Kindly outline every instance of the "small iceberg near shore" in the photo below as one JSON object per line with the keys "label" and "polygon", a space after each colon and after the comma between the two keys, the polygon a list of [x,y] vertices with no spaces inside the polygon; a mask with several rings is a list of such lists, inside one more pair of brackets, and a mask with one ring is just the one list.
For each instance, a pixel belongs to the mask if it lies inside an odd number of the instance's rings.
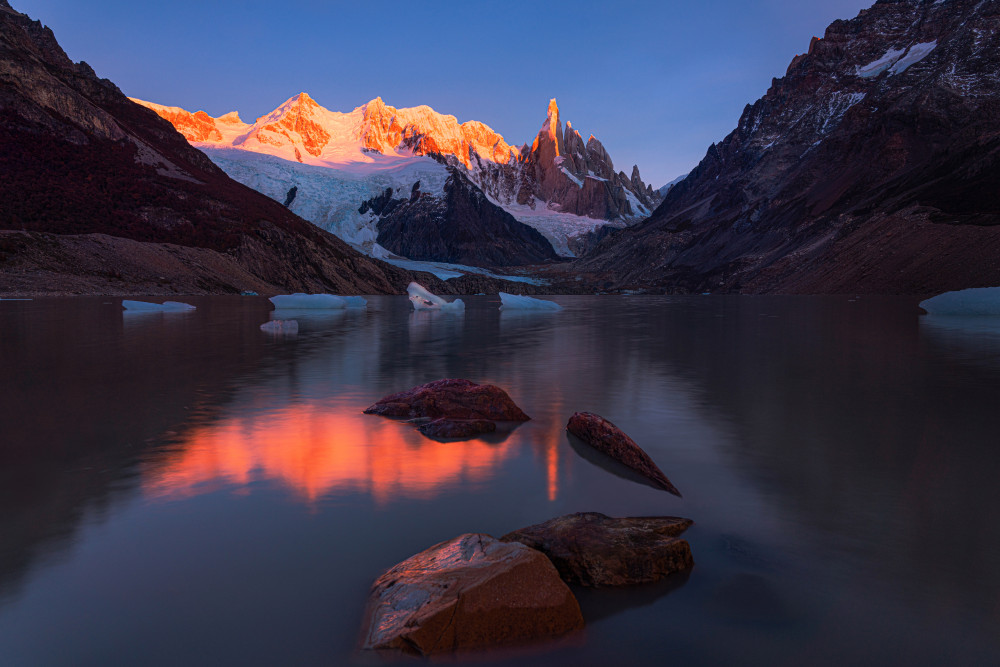
{"label": "small iceberg near shore", "polygon": [[946,292],[921,302],[920,306],[931,315],[964,316],[1000,316],[1000,287],[988,287],[984,288],[972,288],[958,291]]}
{"label": "small iceberg near shore", "polygon": [[460,299],[456,299],[451,303],[438,296],[433,294],[416,282],[411,282],[407,288],[410,300],[415,310],[440,310],[444,312],[463,312],[465,308],[464,302]]}
{"label": "small iceberg near shore", "polygon": [[179,312],[196,310],[195,306],[183,302],[167,301],[161,304],[156,303],[130,300],[122,300],[122,306],[126,311],[147,312]]}
{"label": "small iceberg near shore", "polygon": [[500,292],[499,295],[502,303],[501,310],[520,310],[543,311],[556,311],[563,310],[561,306],[554,302],[521,295],[516,295]]}
{"label": "small iceberg near shore", "polygon": [[367,306],[367,300],[359,296],[349,296],[345,297],[331,294],[314,294],[296,293],[289,295],[279,295],[269,298],[276,309],[295,310],[315,309],[322,310],[336,310],[348,308],[363,308]]}
{"label": "small iceberg near shore", "polygon": [[274,334],[298,334],[298,322],[295,320],[272,320],[261,325],[260,328],[263,331]]}

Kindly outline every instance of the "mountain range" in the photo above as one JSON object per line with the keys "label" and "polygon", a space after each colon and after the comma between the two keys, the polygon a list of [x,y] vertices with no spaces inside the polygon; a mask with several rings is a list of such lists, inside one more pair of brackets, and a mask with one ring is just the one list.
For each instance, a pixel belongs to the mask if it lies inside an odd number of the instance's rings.
{"label": "mountain range", "polygon": [[[232,112],[219,117],[127,99],[113,83],[68,59],[49,30],[0,2],[0,290],[123,293],[142,291],[205,292],[276,291],[400,292],[424,261],[500,267],[549,284],[516,283],[517,291],[881,293],[925,295],[1000,282],[1000,5],[976,0],[880,0],[851,20],[836,21],[776,78],[765,95],[745,108],[736,127],[685,177],[656,190],[642,182],[637,166],[626,176],[592,135],[585,141],[552,100],[537,136],[518,147],[481,122],[462,122],[426,107],[394,108],[377,98],[348,112],[330,111],[302,92],[251,124]],[[437,292],[451,293],[496,290],[505,283],[478,274],[440,281],[427,273],[416,276]]]}
{"label": "mountain range", "polygon": [[[87,63],[72,63],[48,29],[0,0],[0,213],[0,293],[225,293],[290,291],[357,293],[399,293],[414,278],[443,293],[497,288],[502,283],[475,276],[444,282],[427,273],[418,275],[361,254],[340,239],[297,216],[281,204],[233,180],[158,115],[129,100],[112,82],[98,77]],[[516,288],[530,292],[533,286],[521,283]]]}
{"label": "mountain range", "polygon": [[302,92],[251,124],[243,123],[235,111],[214,119],[203,111],[193,112],[135,99],[167,120],[233,178],[287,204],[295,212],[373,256],[401,255],[411,259],[491,266],[532,264],[575,255],[585,234],[603,226],[622,227],[647,217],[662,196],[643,182],[635,165],[630,176],[615,171],[613,162],[601,143],[591,135],[587,141],[567,122],[564,128],[555,99],[550,102],[542,128],[532,142],[515,147],[488,126],[475,120],[462,123],[427,106],[395,109],[377,98],[348,112],[330,111]]}

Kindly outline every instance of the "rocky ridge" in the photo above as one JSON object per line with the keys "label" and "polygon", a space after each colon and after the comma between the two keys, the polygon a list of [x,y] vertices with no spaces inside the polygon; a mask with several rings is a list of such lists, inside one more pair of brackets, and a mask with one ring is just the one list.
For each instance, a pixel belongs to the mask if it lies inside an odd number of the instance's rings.
{"label": "rocky ridge", "polygon": [[646,222],[607,236],[576,268],[609,288],[667,292],[927,293],[1000,283],[1000,128],[1000,6],[974,0],[881,0],[851,20],[837,20],[798,57],[760,100],[746,107],[734,132],[713,146],[689,176],[668,191],[663,202]]}

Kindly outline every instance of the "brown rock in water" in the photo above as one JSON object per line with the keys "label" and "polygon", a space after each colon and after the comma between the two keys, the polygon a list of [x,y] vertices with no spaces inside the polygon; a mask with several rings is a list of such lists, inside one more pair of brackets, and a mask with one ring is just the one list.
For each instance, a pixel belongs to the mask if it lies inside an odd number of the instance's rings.
{"label": "brown rock in water", "polygon": [[362,648],[411,650],[425,655],[463,649],[482,648],[517,642],[557,637],[583,627],[583,620],[578,603],[549,560],[541,553],[517,543],[505,543],[483,534],[466,534],[432,547],[396,565],[376,580],[370,593],[362,639]]}
{"label": "brown rock in water", "polygon": [[629,585],[654,582],[670,574],[689,569],[694,565],[688,541],[676,537],[693,523],[690,519],[667,517],[612,518],[600,513],[577,513],[557,518],[507,534],[500,539],[505,542],[517,542],[542,552],[550,559],[565,581],[592,587]]}
{"label": "brown rock in water", "polygon": [[496,423],[488,420],[462,420],[438,419],[421,425],[418,430],[423,434],[429,437],[447,439],[468,438],[482,434],[496,431]]}
{"label": "brown rock in water", "polygon": [[365,414],[372,414],[400,418],[416,418],[425,417],[433,419],[467,420],[523,421],[530,419],[510,398],[506,392],[494,385],[482,385],[463,379],[443,379],[413,388],[407,391],[387,396],[365,410]]}
{"label": "brown rock in water", "polygon": [[681,493],[676,488],[652,460],[634,441],[611,422],[598,415],[587,412],[578,412],[571,417],[567,425],[567,430],[601,452],[611,457],[648,478],[659,488],[680,497]]}

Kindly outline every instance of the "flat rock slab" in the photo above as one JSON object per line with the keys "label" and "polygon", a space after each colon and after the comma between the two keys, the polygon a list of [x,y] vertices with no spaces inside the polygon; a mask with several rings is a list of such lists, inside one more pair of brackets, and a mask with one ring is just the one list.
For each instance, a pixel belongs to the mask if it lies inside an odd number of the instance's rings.
{"label": "flat rock slab", "polygon": [[463,379],[443,379],[416,387],[404,392],[386,396],[365,410],[365,414],[375,414],[389,417],[410,419],[424,417],[433,419],[511,421],[522,422],[530,419],[511,399],[504,390],[493,385],[482,385]]}
{"label": "flat rock slab", "polygon": [[690,569],[694,565],[688,542],[677,537],[693,523],[690,519],[675,517],[650,517],[612,518],[600,513],[577,513],[560,517],[504,535],[500,541],[520,543],[544,553],[553,563],[565,581],[591,587],[622,586],[654,582],[670,574]]}
{"label": "flat rock slab", "polygon": [[465,420],[438,419],[419,425],[418,430],[428,437],[444,439],[454,439],[469,438],[482,434],[495,432],[497,428],[497,423],[487,420]]}
{"label": "flat rock slab", "polygon": [[518,543],[504,543],[484,534],[465,534],[432,547],[396,565],[376,580],[370,593],[362,637],[362,649],[397,649],[426,655],[457,650],[483,648],[561,636],[583,627],[583,620],[577,600],[549,560],[541,553]]}
{"label": "flat rock slab", "polygon": [[681,494],[654,462],[632,439],[611,422],[596,414],[587,412],[573,413],[566,427],[568,431],[599,451],[613,458],[629,468],[648,478],[656,487],[680,497]]}

